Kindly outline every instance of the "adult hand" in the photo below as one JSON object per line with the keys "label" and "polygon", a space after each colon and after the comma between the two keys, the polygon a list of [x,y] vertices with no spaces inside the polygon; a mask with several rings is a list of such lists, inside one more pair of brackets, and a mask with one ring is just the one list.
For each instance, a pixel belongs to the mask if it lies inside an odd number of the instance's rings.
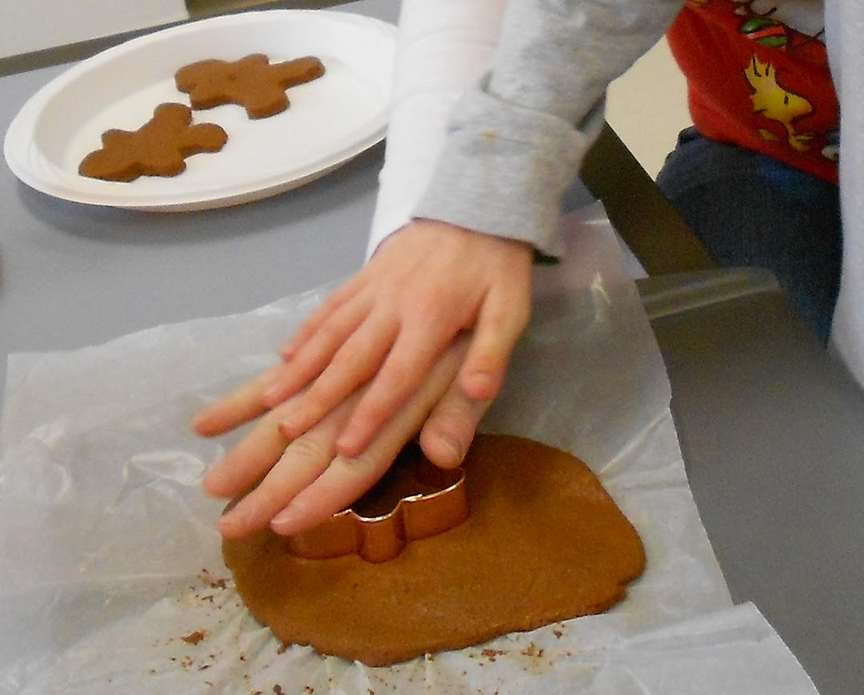
{"label": "adult hand", "polygon": [[[472,332],[468,350],[459,368],[458,382],[463,394],[458,403],[487,402],[499,393],[512,350],[529,318],[532,252],[528,245],[429,220],[416,220],[386,240],[366,266],[336,291],[314,312],[283,350],[285,365],[270,372],[261,403],[248,405],[260,412],[279,405],[280,426],[287,438],[297,438],[350,397],[353,405],[340,421],[334,451],[347,458],[358,457],[405,402],[421,388],[433,364],[462,331]],[[420,440],[427,457],[439,466],[450,467],[460,464],[473,435],[473,428],[461,424],[456,408],[447,408],[447,416],[436,417],[424,427]],[[201,424],[213,415],[205,410],[197,422]],[[360,398],[351,398],[360,385],[366,385]]]}
{"label": "adult hand", "polygon": [[[472,434],[490,402],[468,399],[455,381],[471,338],[464,335],[457,338],[434,363],[422,385],[387,422],[358,457],[348,458],[334,453],[334,440],[365,391],[362,387],[331,410],[314,426],[293,441],[284,435],[278,425],[302,394],[286,401],[261,417],[251,431],[206,474],[202,487],[212,496],[230,498],[249,492],[221,518],[220,529],[225,537],[240,537],[269,525],[276,533],[291,535],[316,525],[354,502],[384,474],[401,448],[418,430],[424,421],[458,419]],[[200,433],[210,435],[220,434],[262,414],[262,394],[287,366],[280,364],[217,403],[206,428],[198,427]]]}

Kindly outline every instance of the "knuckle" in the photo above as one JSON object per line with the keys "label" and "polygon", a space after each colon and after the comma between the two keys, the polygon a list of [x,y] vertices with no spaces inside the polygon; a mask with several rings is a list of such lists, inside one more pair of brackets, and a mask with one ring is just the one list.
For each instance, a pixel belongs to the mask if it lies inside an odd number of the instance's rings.
{"label": "knuckle", "polygon": [[341,343],[344,337],[345,330],[340,321],[333,317],[331,317],[319,324],[315,331],[315,337],[322,343],[327,346],[335,346]]}
{"label": "knuckle", "polygon": [[412,389],[415,381],[414,371],[417,365],[409,360],[400,360],[389,361],[374,379],[374,390],[367,399],[370,404],[374,403],[379,404],[379,408],[385,408],[390,404],[401,399],[402,395]]}
{"label": "knuckle", "polygon": [[332,452],[329,447],[315,437],[303,435],[290,443],[286,449],[283,458],[288,457],[296,461],[313,462],[318,462],[329,461],[333,456]]}

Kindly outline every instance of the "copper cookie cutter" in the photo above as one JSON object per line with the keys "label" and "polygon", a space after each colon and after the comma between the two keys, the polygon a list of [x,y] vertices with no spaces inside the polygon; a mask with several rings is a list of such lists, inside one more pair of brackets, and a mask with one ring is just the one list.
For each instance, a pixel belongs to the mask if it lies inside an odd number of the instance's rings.
{"label": "copper cookie cutter", "polygon": [[[447,470],[436,467],[419,453],[419,448],[412,445],[410,449],[405,449],[386,476],[362,498],[350,508],[343,510],[318,526],[285,539],[287,551],[296,556],[316,560],[334,558],[354,554],[371,563],[385,562],[396,558],[409,543],[437,535],[456,527],[468,518],[469,512],[464,471],[460,469]],[[398,491],[413,487],[427,490],[399,496]],[[392,499],[393,489],[397,490],[398,502],[387,501],[388,491]],[[379,513],[382,505],[389,506],[390,511]],[[375,510],[377,505],[377,511],[367,512],[365,506]]]}

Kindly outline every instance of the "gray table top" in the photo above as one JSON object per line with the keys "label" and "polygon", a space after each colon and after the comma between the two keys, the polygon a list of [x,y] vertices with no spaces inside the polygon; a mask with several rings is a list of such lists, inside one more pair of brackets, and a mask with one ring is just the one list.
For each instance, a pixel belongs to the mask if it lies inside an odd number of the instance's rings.
{"label": "gray table top", "polygon": [[[248,310],[279,298],[351,275],[363,262],[384,148],[380,144],[324,178],[287,193],[252,204],[210,211],[159,214],[103,208],[66,202],[39,193],[19,182],[3,162],[0,171],[0,349],[3,355],[20,351],[63,350],[96,343],[154,325]],[[0,77],[0,133],[5,134],[10,122],[28,98],[65,68],[58,66]],[[365,0],[357,5],[365,13],[395,23],[398,10],[397,0]],[[5,382],[5,357],[0,368],[0,388]]]}
{"label": "gray table top", "polygon": [[[823,695],[858,694],[864,681],[864,661],[858,657],[864,641],[864,555],[859,538],[864,519],[864,396],[839,365],[806,334],[773,284],[756,282],[737,294],[709,289],[699,301],[692,302],[693,275],[648,280],[642,288],[672,384],[674,413],[693,492],[735,599],[755,602],[805,666]],[[0,165],[0,352],[65,350],[97,343],[158,324],[249,310],[281,297],[345,277],[362,264],[383,150],[380,145],[328,176],[292,192],[249,205],[213,211],[173,214],[135,213],[68,203],[32,191]],[[64,68],[52,67],[0,77],[0,133],[27,99]],[[365,0],[344,7],[395,22],[398,0]],[[0,359],[0,388],[5,382],[5,361]]]}
{"label": "gray table top", "polygon": [[864,555],[861,542],[864,514],[864,394],[842,366],[799,319],[767,270],[744,269],[662,276],[638,283],[666,365],[672,388],[672,410],[693,495],[734,601],[753,601],[793,651],[823,695],[851,695],[862,691],[864,661],[859,657],[864,640]]}

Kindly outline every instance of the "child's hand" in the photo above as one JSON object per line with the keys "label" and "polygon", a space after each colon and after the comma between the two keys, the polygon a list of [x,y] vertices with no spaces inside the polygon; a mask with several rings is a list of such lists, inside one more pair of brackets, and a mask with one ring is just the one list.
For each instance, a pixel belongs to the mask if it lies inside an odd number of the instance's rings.
{"label": "child's hand", "polygon": [[[225,537],[239,537],[269,525],[277,533],[291,535],[318,524],[352,503],[384,474],[401,448],[418,430],[426,418],[457,418],[472,435],[489,402],[470,401],[463,395],[455,380],[469,342],[467,335],[455,341],[434,364],[423,384],[382,428],[358,458],[347,458],[333,454],[334,439],[365,390],[361,388],[334,408],[306,433],[291,442],[280,431],[278,425],[287,409],[295,405],[291,399],[263,416],[249,434],[206,474],[203,487],[212,496],[230,498],[246,493],[260,480],[260,484],[220,519],[220,529]],[[261,414],[261,396],[269,381],[284,365],[279,365],[224,399],[215,406],[206,434],[219,434]]]}
{"label": "child's hand", "polygon": [[[472,331],[469,349],[459,371],[458,382],[468,400],[489,401],[500,391],[510,354],[529,317],[532,249],[524,243],[481,234],[439,222],[422,220],[413,222],[384,242],[370,262],[323,303],[282,351],[287,365],[273,376],[261,407],[278,405],[308,387],[304,394],[280,407],[282,431],[289,437],[300,436],[363,384],[369,384],[362,397],[355,402],[336,437],[335,450],[346,457],[358,456],[402,405],[422,384],[435,360],[462,331]],[[426,428],[421,442],[428,457],[440,466],[458,466],[474,433],[459,426],[458,419],[436,422],[441,428]]]}
{"label": "child's hand", "polygon": [[529,317],[532,253],[529,246],[432,221],[416,221],[389,239],[367,265],[336,292],[310,318],[284,350],[285,360],[199,413],[192,424],[200,435],[216,435],[263,415],[251,433],[205,476],[204,489],[216,497],[236,497],[264,480],[219,523],[225,536],[239,536],[269,525],[278,533],[289,535],[319,523],[351,503],[383,475],[402,446],[420,430],[420,443],[427,457],[442,468],[460,465],[481,418],[501,386],[511,352]]}

